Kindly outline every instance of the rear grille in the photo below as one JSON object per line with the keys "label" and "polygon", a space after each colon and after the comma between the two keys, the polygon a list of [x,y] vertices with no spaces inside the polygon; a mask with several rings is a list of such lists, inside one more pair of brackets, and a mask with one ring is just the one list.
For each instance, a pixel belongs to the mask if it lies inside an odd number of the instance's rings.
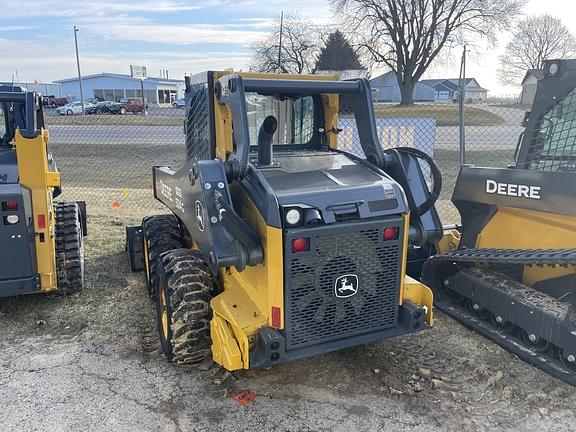
{"label": "rear grille", "polygon": [[[291,239],[299,237],[310,237],[310,253],[293,253],[287,250],[285,302],[287,349],[299,348],[370,332],[395,327],[397,322],[401,256],[401,241],[382,241],[384,225],[380,224],[341,224],[316,230],[301,230],[287,235],[287,244],[291,244]],[[354,274],[357,278],[357,294],[349,295],[351,290],[343,293],[349,297],[339,298],[336,294],[336,280],[341,287],[342,278],[346,278],[346,284],[353,285]],[[391,226],[401,226],[401,220]]]}

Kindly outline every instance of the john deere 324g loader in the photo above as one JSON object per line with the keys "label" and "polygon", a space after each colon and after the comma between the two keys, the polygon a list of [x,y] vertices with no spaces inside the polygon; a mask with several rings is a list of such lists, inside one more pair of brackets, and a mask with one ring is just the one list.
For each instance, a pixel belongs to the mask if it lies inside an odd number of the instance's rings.
{"label": "john deere 324g loader", "polygon": [[[149,294],[156,299],[159,335],[165,356],[174,363],[195,363],[210,357],[229,370],[260,367],[427,329],[432,325],[432,294],[428,287],[406,275],[408,247],[437,241],[443,234],[434,206],[442,182],[436,166],[426,155],[413,149],[394,149],[384,152],[378,142],[370,89],[367,80],[340,81],[326,76],[276,75],[222,72],[208,72],[187,80],[186,156],[178,169],[163,166],[153,167],[154,196],[170,209],[172,214],[146,217],[140,227],[127,227],[127,243],[133,270],[144,267]],[[352,155],[338,149],[339,117],[342,112],[354,126],[364,157]],[[434,187],[429,191],[421,166],[428,163],[434,175]]]}
{"label": "john deere 324g loader", "polygon": [[47,151],[48,133],[44,126],[44,120],[40,96],[33,92],[27,92],[18,87],[0,85],[0,297],[39,293],[57,293],[66,294],[80,290],[84,284],[84,257],[83,238],[86,233],[85,206],[83,202],[53,202],[54,198],[61,192],[60,175],[51,156]]}
{"label": "john deere 324g loader", "polygon": [[452,198],[461,215],[462,225],[460,233],[448,233],[440,245],[440,254],[429,259],[424,268],[423,278],[435,291],[436,305],[451,316],[475,329],[525,360],[576,386],[576,60],[551,60],[544,63],[544,78],[538,81],[534,104],[525,119],[526,128],[519,140],[514,164],[506,168],[463,166],[460,171]]}

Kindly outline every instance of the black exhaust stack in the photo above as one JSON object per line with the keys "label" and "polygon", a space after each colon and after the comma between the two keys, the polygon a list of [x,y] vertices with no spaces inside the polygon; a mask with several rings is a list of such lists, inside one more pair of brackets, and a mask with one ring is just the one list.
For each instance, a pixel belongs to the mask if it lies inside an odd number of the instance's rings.
{"label": "black exhaust stack", "polygon": [[274,116],[270,115],[265,118],[260,128],[258,136],[258,166],[268,166],[272,164],[273,160],[273,136],[277,129],[278,123]]}

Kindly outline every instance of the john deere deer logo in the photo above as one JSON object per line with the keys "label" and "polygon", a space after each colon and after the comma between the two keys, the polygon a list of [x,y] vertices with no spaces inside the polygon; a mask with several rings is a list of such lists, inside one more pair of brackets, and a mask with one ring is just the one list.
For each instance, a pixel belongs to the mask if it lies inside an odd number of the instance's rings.
{"label": "john deere deer logo", "polygon": [[339,298],[345,298],[350,297],[357,294],[359,285],[358,280],[358,276],[354,274],[346,274],[336,278],[335,283],[335,296]]}

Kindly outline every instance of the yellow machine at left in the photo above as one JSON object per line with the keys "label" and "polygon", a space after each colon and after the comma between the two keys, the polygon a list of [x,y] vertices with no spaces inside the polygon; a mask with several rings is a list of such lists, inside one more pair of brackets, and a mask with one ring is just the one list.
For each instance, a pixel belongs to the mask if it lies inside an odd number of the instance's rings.
{"label": "yellow machine at left", "polygon": [[61,193],[61,178],[55,163],[47,148],[48,132],[45,128],[40,95],[12,86],[0,86],[0,177],[0,265],[0,297],[39,293],[56,293],[67,294],[81,290],[84,285],[84,238],[86,234],[86,207],[84,202],[62,202],[53,200]]}

